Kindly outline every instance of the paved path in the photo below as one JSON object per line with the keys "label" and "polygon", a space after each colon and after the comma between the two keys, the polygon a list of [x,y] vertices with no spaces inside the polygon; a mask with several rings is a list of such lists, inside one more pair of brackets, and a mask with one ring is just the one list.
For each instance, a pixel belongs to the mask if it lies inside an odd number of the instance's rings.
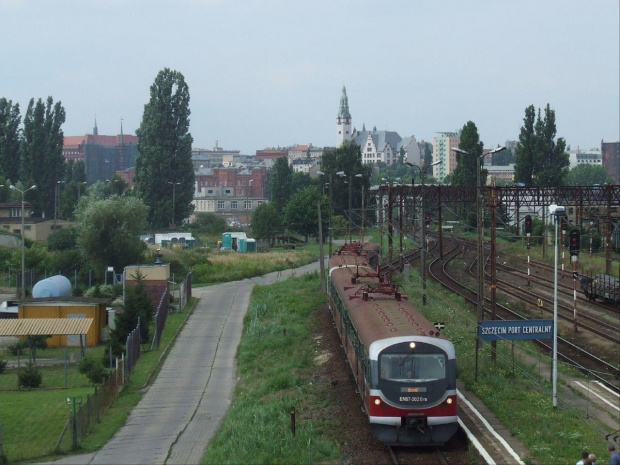
{"label": "paved path", "polygon": [[179,335],[160,372],[140,402],[132,411],[125,424],[99,452],[72,456],[51,463],[60,464],[188,464],[199,463],[210,440],[217,429],[230,404],[236,380],[235,353],[242,334],[243,319],[248,307],[253,284],[265,285],[318,269],[318,262],[293,270],[288,270],[246,280],[209,287],[193,289],[193,295],[201,299]]}

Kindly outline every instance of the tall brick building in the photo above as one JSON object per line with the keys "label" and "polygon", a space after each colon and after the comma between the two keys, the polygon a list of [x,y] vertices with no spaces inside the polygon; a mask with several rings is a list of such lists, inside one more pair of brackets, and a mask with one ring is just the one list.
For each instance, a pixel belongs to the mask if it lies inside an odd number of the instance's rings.
{"label": "tall brick building", "polygon": [[89,184],[110,179],[119,171],[123,171],[134,166],[138,152],[137,148],[138,136],[123,134],[122,123],[120,134],[113,136],[98,134],[96,122],[92,133],[81,136],[64,136],[63,156],[66,160],[83,161],[85,165],[86,177]]}

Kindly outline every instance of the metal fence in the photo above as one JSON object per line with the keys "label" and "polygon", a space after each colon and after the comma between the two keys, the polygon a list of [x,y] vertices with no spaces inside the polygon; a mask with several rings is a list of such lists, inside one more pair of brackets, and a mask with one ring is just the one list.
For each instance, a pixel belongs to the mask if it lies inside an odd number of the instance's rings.
{"label": "metal fence", "polygon": [[[154,347],[159,347],[160,339],[164,329],[168,313],[176,308],[174,307],[169,305],[170,299],[168,290],[166,290],[160,299],[155,318],[155,332],[151,346],[151,350]],[[185,279],[179,286],[179,295],[177,308],[180,312],[184,308],[191,297],[192,293],[191,280],[191,273],[187,274]]]}

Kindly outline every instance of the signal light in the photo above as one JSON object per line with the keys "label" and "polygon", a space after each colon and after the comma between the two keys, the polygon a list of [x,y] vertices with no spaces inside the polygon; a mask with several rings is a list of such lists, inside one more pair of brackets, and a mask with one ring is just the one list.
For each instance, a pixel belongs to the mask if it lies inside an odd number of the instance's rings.
{"label": "signal light", "polygon": [[568,229],[568,220],[567,216],[561,216],[560,218],[561,230],[564,234]]}
{"label": "signal light", "polygon": [[531,234],[532,232],[532,217],[529,215],[528,214],[525,218],[525,233],[527,234]]}
{"label": "signal light", "polygon": [[578,230],[574,230],[570,232],[569,245],[569,249],[572,256],[574,256],[579,255],[580,247],[580,234]]}
{"label": "signal light", "polygon": [[430,225],[431,221],[431,217],[428,213],[425,217],[425,223],[426,225]]}

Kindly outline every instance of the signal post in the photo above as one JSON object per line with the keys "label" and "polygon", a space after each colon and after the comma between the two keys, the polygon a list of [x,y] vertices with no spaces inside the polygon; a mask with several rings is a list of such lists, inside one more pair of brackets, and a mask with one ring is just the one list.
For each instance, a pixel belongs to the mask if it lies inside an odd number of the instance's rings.
{"label": "signal post", "polygon": [[577,317],[577,285],[578,273],[577,269],[578,257],[580,249],[580,234],[579,230],[575,229],[570,232],[569,243],[569,249],[571,256],[571,261],[573,264],[573,296],[574,316],[573,321],[574,331],[577,332],[578,330]]}

